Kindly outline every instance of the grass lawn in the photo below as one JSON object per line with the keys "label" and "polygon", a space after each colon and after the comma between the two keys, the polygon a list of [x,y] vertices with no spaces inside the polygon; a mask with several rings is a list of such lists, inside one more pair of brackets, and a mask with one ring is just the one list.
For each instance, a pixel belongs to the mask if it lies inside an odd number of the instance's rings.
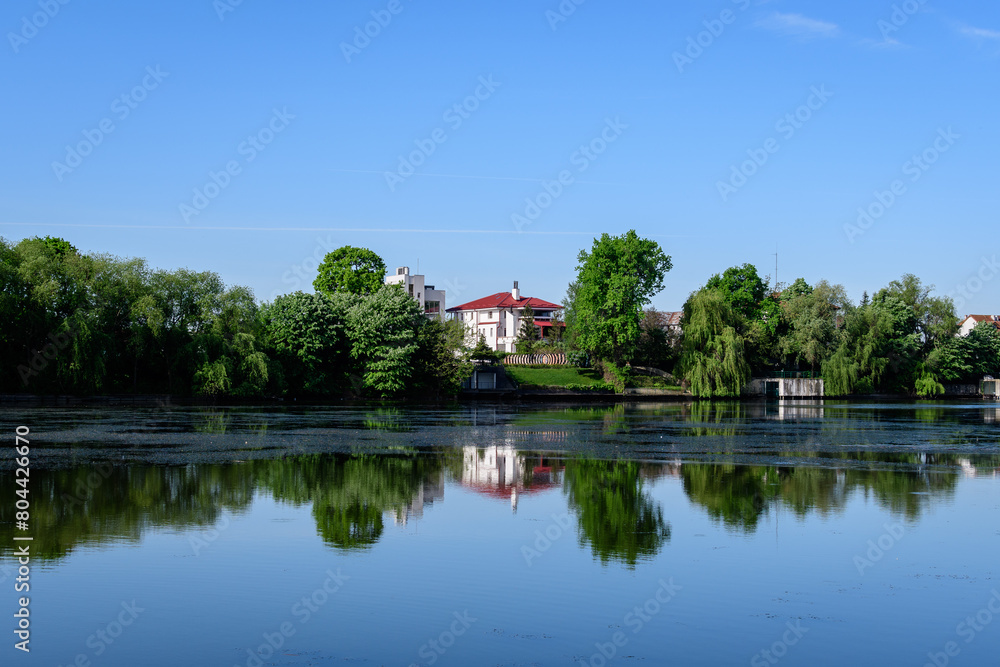
{"label": "grass lawn", "polygon": [[561,387],[571,384],[592,385],[603,381],[601,376],[592,369],[569,367],[561,367],[535,368],[520,366],[505,366],[506,372],[523,388],[534,387],[556,386]]}

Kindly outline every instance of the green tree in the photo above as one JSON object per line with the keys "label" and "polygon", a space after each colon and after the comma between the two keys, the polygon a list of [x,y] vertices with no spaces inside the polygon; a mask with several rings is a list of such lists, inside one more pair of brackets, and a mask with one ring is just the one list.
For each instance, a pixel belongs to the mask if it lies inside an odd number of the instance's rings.
{"label": "green tree", "polygon": [[432,396],[454,396],[461,390],[462,382],[471,375],[472,365],[468,359],[468,351],[464,346],[466,330],[464,324],[458,320],[450,320],[443,322],[437,319],[428,319],[417,329],[417,342],[418,348],[414,358],[414,375],[416,392],[423,397]]}
{"label": "green tree", "polygon": [[761,370],[772,367],[779,359],[779,337],[782,329],[783,315],[780,305],[752,263],[729,268],[721,274],[714,275],[707,282],[704,288],[716,291],[728,302],[739,317],[741,323],[736,332],[744,339],[747,361],[753,369]]}
{"label": "green tree", "polygon": [[834,353],[823,365],[826,394],[835,396],[878,391],[906,391],[914,388],[920,353],[920,341],[912,308],[897,297],[881,290],[867,306],[860,307],[848,313],[838,334],[837,348]]}
{"label": "green tree", "polygon": [[958,319],[954,311],[954,305],[950,297],[935,297],[929,296],[934,289],[934,285],[923,285],[920,279],[912,274],[904,274],[900,279],[890,282],[888,286],[876,294],[873,301],[886,296],[893,296],[910,308],[915,319],[914,324],[915,329],[920,335],[924,348],[929,350],[938,342],[954,336],[958,330]]}
{"label": "green tree", "polygon": [[849,305],[844,288],[839,285],[832,285],[822,280],[815,289],[807,285],[804,280],[799,279],[783,293],[781,304],[788,330],[779,339],[780,353],[794,363],[803,362],[815,369],[832,354],[835,345],[837,313],[844,313]]}
{"label": "green tree", "polygon": [[681,324],[683,332],[683,349],[680,366],[694,396],[703,398],[739,396],[743,387],[750,381],[750,368],[746,359],[744,338],[738,333],[743,319],[721,292],[706,288],[694,293],[685,304]]}
{"label": "green tree", "polygon": [[496,363],[498,359],[497,353],[487,344],[484,335],[480,333],[475,346],[469,353],[469,357],[472,361],[476,361],[488,363]]}
{"label": "green tree", "polygon": [[355,294],[369,294],[377,292],[383,285],[386,272],[386,267],[381,257],[369,249],[345,246],[328,253],[319,267],[318,275],[313,284],[316,291],[329,294],[337,292],[347,292]]}
{"label": "green tree", "polygon": [[666,315],[654,309],[650,309],[644,312],[641,324],[641,333],[635,361],[638,365],[651,367],[666,371],[672,370],[677,361],[679,355],[680,337],[668,324]]}
{"label": "green tree", "polygon": [[378,291],[361,297],[347,313],[348,335],[352,343],[351,356],[358,362],[363,378],[363,386],[378,395],[384,397],[400,394],[409,389],[414,370],[412,360],[418,348],[417,333],[425,319],[416,300],[411,297],[398,285],[383,285]]}
{"label": "green tree", "polygon": [[758,275],[756,267],[751,264],[728,268],[723,274],[716,274],[707,281],[705,288],[718,291],[740,316],[747,321],[752,321],[759,318],[761,305],[767,295],[767,285]]}
{"label": "green tree", "polygon": [[519,354],[532,354],[538,344],[540,338],[538,329],[535,325],[534,318],[534,313],[530,304],[527,304],[522,312],[520,328],[516,340],[516,349]]}
{"label": "green tree", "polygon": [[638,237],[633,229],[623,236],[615,237],[605,234],[594,241],[591,251],[581,251],[578,258],[577,286],[574,302],[574,326],[577,346],[599,358],[609,360],[619,367],[634,357],[641,333],[640,326],[643,308],[655,294],[662,290],[664,276],[672,267],[671,260],[656,242]]}
{"label": "green tree", "polygon": [[578,348],[577,343],[578,333],[577,319],[576,298],[579,287],[579,282],[573,282],[568,285],[566,295],[562,301],[564,307],[563,312],[565,331],[564,341],[568,347],[574,349]]}
{"label": "green tree", "polygon": [[280,377],[283,390],[291,394],[326,395],[342,390],[347,386],[351,345],[347,333],[347,313],[359,297],[348,294],[325,295],[296,292],[277,297],[274,302],[263,306],[260,315],[262,321],[265,346],[280,365],[280,370],[271,374]]}

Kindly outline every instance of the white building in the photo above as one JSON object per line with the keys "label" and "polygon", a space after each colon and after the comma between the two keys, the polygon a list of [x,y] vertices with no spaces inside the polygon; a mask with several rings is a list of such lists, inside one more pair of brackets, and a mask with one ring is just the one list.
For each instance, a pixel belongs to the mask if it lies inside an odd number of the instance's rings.
{"label": "white building", "polygon": [[543,336],[551,328],[553,314],[559,314],[563,310],[562,306],[538,298],[521,296],[516,280],[512,292],[502,292],[446,310],[451,318],[461,321],[467,328],[469,341],[475,345],[480,335],[484,337],[487,345],[494,351],[517,352],[515,342],[519,333],[525,308],[530,305],[533,311],[535,325],[540,329]]}
{"label": "white building", "polygon": [[998,329],[1000,329],[1000,316],[996,315],[968,315],[960,324],[958,335],[964,337],[968,335],[976,325],[982,322],[991,322]]}
{"label": "white building", "polygon": [[444,290],[436,290],[433,285],[425,285],[425,275],[417,274],[410,274],[408,267],[398,267],[394,275],[386,276],[385,284],[401,284],[408,291],[409,295],[417,300],[422,310],[427,317],[444,321],[446,310],[446,298]]}

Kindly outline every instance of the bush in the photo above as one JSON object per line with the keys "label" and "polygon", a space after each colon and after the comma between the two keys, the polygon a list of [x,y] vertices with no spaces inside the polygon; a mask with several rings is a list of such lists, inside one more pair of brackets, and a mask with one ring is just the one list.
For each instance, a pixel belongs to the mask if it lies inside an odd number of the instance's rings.
{"label": "bush", "polygon": [[631,381],[631,375],[629,367],[620,367],[609,361],[604,361],[601,368],[605,381],[612,383],[616,391],[620,393],[624,391],[625,387],[629,385]]}
{"label": "bush", "polygon": [[589,356],[586,352],[577,350],[566,351],[566,357],[569,364],[576,367],[589,368],[591,364]]}
{"label": "bush", "polygon": [[610,391],[615,391],[614,385],[606,382],[600,382],[593,384],[569,384],[565,385],[565,389],[572,391],[585,392]]}

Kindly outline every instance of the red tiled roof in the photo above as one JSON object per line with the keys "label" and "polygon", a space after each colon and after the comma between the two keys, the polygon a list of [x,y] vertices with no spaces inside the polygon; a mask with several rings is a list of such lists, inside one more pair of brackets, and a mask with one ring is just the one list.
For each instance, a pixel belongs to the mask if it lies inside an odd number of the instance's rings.
{"label": "red tiled roof", "polygon": [[977,324],[983,322],[990,322],[1000,331],[1000,316],[990,315],[969,315],[964,319],[962,320],[961,324],[963,324],[970,319],[974,320]]}
{"label": "red tiled roof", "polygon": [[520,308],[530,305],[534,310],[543,309],[562,309],[562,306],[535,297],[523,297],[518,300],[514,300],[511,292],[502,292],[454,307],[448,308],[446,312],[470,311],[487,309]]}

